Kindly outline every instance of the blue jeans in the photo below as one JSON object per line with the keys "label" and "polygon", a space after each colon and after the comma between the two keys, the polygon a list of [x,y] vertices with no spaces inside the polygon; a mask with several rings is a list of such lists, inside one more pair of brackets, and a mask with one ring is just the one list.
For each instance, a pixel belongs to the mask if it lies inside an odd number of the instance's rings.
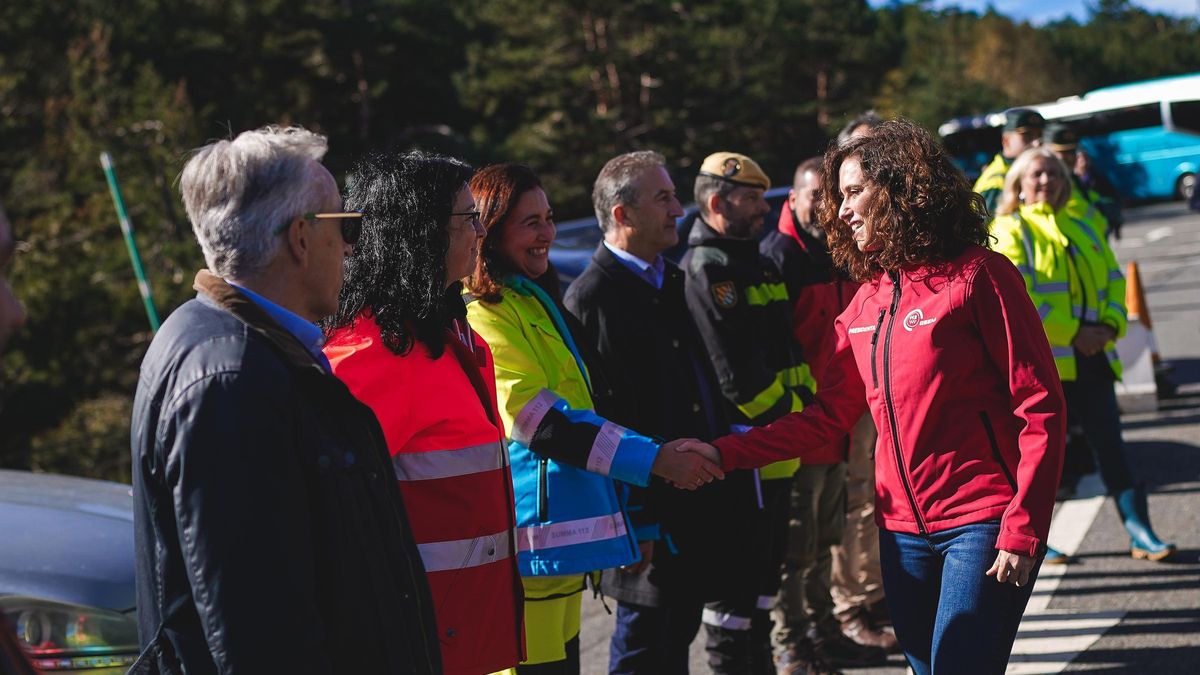
{"label": "blue jeans", "polygon": [[976,674],[1004,673],[1018,628],[1040,566],[1040,559],[1033,569],[1029,583],[1019,588],[1010,583],[1000,583],[986,573],[998,554],[995,544],[999,533],[999,522],[989,521],[922,536],[880,530],[880,555],[884,588],[896,635],[915,675],[971,673]]}
{"label": "blue jeans", "polygon": [[689,601],[669,601],[658,607],[649,607],[623,602],[618,603],[615,628],[610,645],[609,675],[688,675],[689,647],[698,632],[701,623],[702,603]]}

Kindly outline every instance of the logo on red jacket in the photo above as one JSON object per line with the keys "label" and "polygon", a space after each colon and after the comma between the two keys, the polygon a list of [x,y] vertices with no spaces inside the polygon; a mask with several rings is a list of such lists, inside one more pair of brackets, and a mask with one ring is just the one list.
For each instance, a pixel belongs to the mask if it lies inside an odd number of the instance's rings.
{"label": "logo on red jacket", "polygon": [[928,325],[934,323],[937,319],[936,317],[925,319],[922,310],[918,308],[911,311],[906,315],[903,321],[904,329],[911,333],[915,327]]}

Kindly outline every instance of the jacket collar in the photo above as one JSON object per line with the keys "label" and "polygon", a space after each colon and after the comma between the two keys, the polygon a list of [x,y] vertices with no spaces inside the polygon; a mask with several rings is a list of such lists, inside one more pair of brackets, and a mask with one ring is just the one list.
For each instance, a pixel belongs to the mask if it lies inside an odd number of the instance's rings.
{"label": "jacket collar", "polygon": [[701,217],[697,217],[688,238],[688,244],[693,247],[702,246],[712,246],[727,251],[736,256],[743,256],[751,253],[757,257],[758,251],[758,239],[747,239],[723,236],[706,223]]}
{"label": "jacket collar", "polygon": [[[602,242],[597,247],[596,251],[593,255],[593,260],[598,267],[607,277],[625,284],[630,287],[641,291],[652,292],[658,292],[655,288],[641,279],[611,252]],[[664,289],[669,281],[675,279],[679,272],[679,268],[664,258],[663,281]]]}
{"label": "jacket collar", "polygon": [[273,319],[257,304],[221,278],[205,270],[200,270],[196,276],[193,287],[199,293],[213,301],[219,308],[232,314],[250,328],[264,337],[278,349],[290,365],[297,368],[314,368],[326,375],[325,370],[296,338]]}

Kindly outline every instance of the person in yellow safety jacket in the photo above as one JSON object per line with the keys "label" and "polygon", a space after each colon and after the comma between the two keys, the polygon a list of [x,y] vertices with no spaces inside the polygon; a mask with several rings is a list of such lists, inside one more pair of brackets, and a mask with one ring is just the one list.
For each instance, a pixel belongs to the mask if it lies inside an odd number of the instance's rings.
{"label": "person in yellow safety jacket", "polygon": [[1123,373],[1114,343],[1126,331],[1125,281],[1115,257],[1096,222],[1076,219],[1066,209],[1070,191],[1070,171],[1048,147],[1027,150],[1012,164],[991,230],[996,242],[993,249],[1011,259],[1026,280],[1027,290],[1040,314],[1062,383],[1071,422],[1080,426],[1099,467],[1101,476],[1131,539],[1131,556],[1159,561],[1173,554],[1175,546],[1161,541],[1151,527],[1145,489],[1136,483],[1125,456],[1114,386]]}
{"label": "person in yellow safety jacket", "polygon": [[1046,123],[1041,114],[1029,108],[1014,108],[1005,112],[1005,122],[1001,138],[1001,153],[995,155],[992,161],[984,167],[973,189],[983,197],[989,214],[995,214],[998,200],[1003,189],[1005,177],[1013,160],[1027,149],[1040,144]]}
{"label": "person in yellow safety jacket", "polygon": [[[688,238],[689,249],[680,264],[685,273],[685,298],[715,369],[732,420],[743,426],[765,425],[791,412],[798,412],[810,401],[817,386],[791,328],[792,307],[784,281],[771,262],[760,254],[757,235],[770,208],[762,196],[771,183],[758,165],[747,156],[722,151],[706,158],[695,183],[695,197],[701,211]],[[710,665],[715,672],[759,672],[772,666],[769,613],[779,587],[788,534],[792,478],[799,467],[799,460],[786,460],[760,469],[763,516],[760,524],[761,585],[757,596],[708,606],[703,614]]]}
{"label": "person in yellow safety jacket", "polygon": [[515,670],[520,675],[570,675],[579,673],[580,602],[586,574],[639,562],[639,547],[626,508],[623,483],[645,487],[652,473],[690,490],[723,475],[710,461],[696,462],[675,447],[682,441],[662,443],[600,417],[594,412],[598,401],[612,394],[588,341],[577,337],[584,328],[563,308],[547,253],[556,233],[552,213],[539,181],[527,166],[500,163],[477,172],[469,184],[483,225],[488,232],[474,270],[466,282],[468,323],[492,350],[500,417],[510,437],[509,450],[517,524],[518,570],[523,582],[527,658]]}
{"label": "person in yellow safety jacket", "polygon": [[1073,172],[1076,162],[1080,135],[1072,128],[1063,124],[1051,124],[1045,130],[1043,139],[1046,146],[1071,170],[1071,193],[1065,208],[1068,214],[1076,219],[1090,222],[1102,236],[1107,236],[1110,230],[1115,228],[1118,232],[1123,220],[1119,206],[1115,199],[1103,196],[1095,190],[1085,187]]}

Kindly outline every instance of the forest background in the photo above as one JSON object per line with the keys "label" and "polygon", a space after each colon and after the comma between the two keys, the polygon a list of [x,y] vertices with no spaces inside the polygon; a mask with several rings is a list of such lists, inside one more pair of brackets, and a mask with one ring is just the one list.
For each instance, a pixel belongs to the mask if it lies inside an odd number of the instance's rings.
{"label": "forest background", "polygon": [[338,178],[366,151],[419,148],[453,154],[478,165],[509,160],[526,162],[541,174],[559,218],[589,215],[590,185],[603,161],[619,152],[650,148],[666,154],[681,195],[688,195],[698,163],[710,152],[730,148],[756,157],[777,183],[787,183],[797,161],[820,152],[846,119],[869,108],[914,119],[932,129],[950,117],[1058,98],[1117,83],[1200,70],[1200,28],[1196,20],[1150,13],[1122,0],[1099,0],[1082,22],[1070,18],[1034,27],[992,10],[982,14],[934,7],[925,2],[870,7],[864,0],[271,0],[38,0],[0,3],[0,195],[20,243],[10,276],[30,315],[0,372],[0,466],[129,480],[129,415],[140,362],[152,336],[97,157],[104,150],[114,156],[160,315],[193,296],[191,278],[204,264],[179,200],[176,179],[190,149],[268,123],[305,125],[331,138],[327,164]]}

